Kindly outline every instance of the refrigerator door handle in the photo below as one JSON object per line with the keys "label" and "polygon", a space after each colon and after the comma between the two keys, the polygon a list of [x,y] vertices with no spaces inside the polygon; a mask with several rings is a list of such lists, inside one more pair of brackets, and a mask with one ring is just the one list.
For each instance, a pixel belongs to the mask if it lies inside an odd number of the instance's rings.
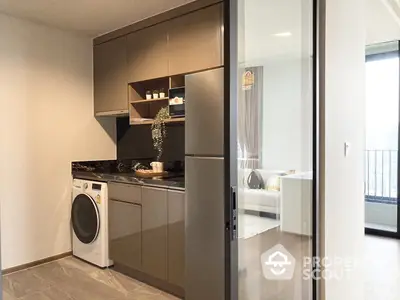
{"label": "refrigerator door handle", "polygon": [[238,215],[237,210],[238,212],[237,201],[237,187],[235,186],[231,186],[231,211],[231,227],[230,225],[231,233],[231,240],[233,241],[237,239],[238,238],[237,227],[237,222]]}

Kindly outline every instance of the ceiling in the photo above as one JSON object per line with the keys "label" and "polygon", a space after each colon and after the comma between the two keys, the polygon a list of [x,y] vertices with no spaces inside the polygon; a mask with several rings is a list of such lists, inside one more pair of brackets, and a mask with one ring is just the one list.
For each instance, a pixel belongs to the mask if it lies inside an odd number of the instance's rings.
{"label": "ceiling", "polygon": [[371,44],[396,40],[400,40],[400,7],[397,3],[397,0],[366,0],[366,22],[367,20],[366,44],[370,45]]}
{"label": "ceiling", "polygon": [[[241,23],[245,24],[242,28],[242,37],[244,37],[244,47],[242,47],[242,60],[252,64],[257,64],[267,60],[275,60],[279,58],[285,59],[300,57],[309,57],[312,52],[312,25],[312,0],[245,0],[243,19]],[[400,6],[397,0],[365,0],[366,22],[366,45],[395,40],[400,40]]]}
{"label": "ceiling", "polygon": [[[266,60],[274,60],[280,57],[287,59],[288,56],[293,57],[302,56],[311,53],[312,39],[312,17],[311,0],[306,1],[300,0],[246,0],[244,7],[244,14],[240,15],[243,18],[241,24],[244,24],[243,33],[243,39],[238,40],[245,44],[238,50],[243,51],[242,59],[251,64],[256,64],[261,63]],[[290,34],[290,36],[276,36],[276,34]]]}
{"label": "ceiling", "polygon": [[[95,37],[151,16],[196,0],[60,0],[0,0],[0,12],[52,26],[62,29],[71,30],[84,35]],[[307,52],[309,34],[306,30],[311,26],[306,22],[310,22],[309,8],[305,7],[312,0],[245,0],[244,27],[243,31],[246,37],[246,50],[252,57],[265,56],[266,51],[273,56],[285,50],[299,52]],[[367,44],[400,39],[400,7],[397,0],[366,0],[367,26]],[[277,37],[273,34],[291,32],[291,37]],[[260,37],[260,27],[264,35]]]}
{"label": "ceiling", "polygon": [[37,22],[62,29],[75,31],[81,34],[93,37],[106,33],[170,9],[192,1],[194,0],[0,0],[0,12]]}

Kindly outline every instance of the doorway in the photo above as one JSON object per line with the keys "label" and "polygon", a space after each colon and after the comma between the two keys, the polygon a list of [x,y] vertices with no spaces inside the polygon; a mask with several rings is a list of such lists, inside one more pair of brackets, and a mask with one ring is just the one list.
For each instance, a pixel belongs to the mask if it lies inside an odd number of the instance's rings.
{"label": "doorway", "polygon": [[366,137],[365,160],[365,226],[367,234],[399,238],[398,174],[399,166],[398,152],[399,136],[399,70],[400,66],[399,55],[399,41],[390,42],[371,45],[366,48]]}

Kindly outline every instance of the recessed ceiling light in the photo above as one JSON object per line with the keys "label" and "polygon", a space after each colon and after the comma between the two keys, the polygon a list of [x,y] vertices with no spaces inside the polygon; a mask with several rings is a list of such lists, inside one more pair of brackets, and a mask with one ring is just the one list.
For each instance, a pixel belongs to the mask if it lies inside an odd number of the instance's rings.
{"label": "recessed ceiling light", "polygon": [[279,33],[273,34],[273,36],[280,37],[288,37],[292,36],[292,33],[290,32],[283,32]]}

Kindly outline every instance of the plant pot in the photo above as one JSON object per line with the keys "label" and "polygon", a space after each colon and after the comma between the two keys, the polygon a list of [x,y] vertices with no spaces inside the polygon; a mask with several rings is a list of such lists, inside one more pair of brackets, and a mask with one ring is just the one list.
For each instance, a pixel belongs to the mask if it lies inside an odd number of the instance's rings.
{"label": "plant pot", "polygon": [[154,172],[158,172],[160,173],[164,171],[164,167],[163,162],[153,162],[150,164]]}

